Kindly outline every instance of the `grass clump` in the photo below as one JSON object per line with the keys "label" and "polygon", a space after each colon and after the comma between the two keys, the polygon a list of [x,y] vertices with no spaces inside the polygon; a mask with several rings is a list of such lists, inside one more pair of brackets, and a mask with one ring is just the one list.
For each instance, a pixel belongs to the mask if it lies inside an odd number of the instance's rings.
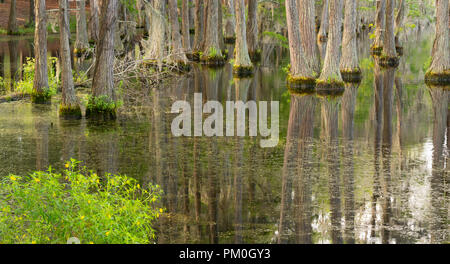
{"label": "grass clump", "polygon": [[116,120],[116,115],[117,109],[122,105],[122,101],[113,101],[105,95],[95,97],[97,96],[89,96],[86,111],[86,118],[90,118],[102,120],[106,121],[109,120]]}
{"label": "grass clump", "polygon": [[70,106],[60,105],[59,112],[60,117],[66,119],[80,119],[82,118],[82,114],[81,109],[79,105],[74,106]]}
{"label": "grass clump", "polygon": [[207,65],[215,66],[219,66],[224,65],[225,61],[225,57],[222,55],[220,51],[213,47],[211,47],[207,53],[198,54],[200,55],[200,61],[203,63]]}
{"label": "grass clump", "polygon": [[69,238],[76,237],[84,244],[114,244],[118,243],[131,244],[137,243],[146,244],[155,242],[155,231],[151,225],[164,210],[155,206],[161,195],[160,187],[151,185],[146,188],[142,188],[137,181],[126,176],[106,174],[105,177],[100,177],[95,173],[80,166],[78,161],[73,159],[65,164],[65,170],[61,173],[56,173],[50,168],[45,172],[34,172],[27,176],[21,176],[11,175],[0,180],[0,243],[17,244],[65,244]]}
{"label": "grass clump", "polygon": [[254,69],[253,65],[247,66],[234,64],[233,67],[233,73],[234,77],[240,78],[244,78],[249,77],[253,75],[253,69]]}

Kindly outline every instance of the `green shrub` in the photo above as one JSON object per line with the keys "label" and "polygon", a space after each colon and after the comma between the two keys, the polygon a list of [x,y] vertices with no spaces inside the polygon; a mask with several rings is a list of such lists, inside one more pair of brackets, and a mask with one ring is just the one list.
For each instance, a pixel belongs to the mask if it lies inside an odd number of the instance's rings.
{"label": "green shrub", "polygon": [[155,207],[160,198],[161,192],[159,187],[150,185],[146,190],[140,186],[136,180],[125,176],[108,174],[101,178],[95,173],[79,166],[79,161],[72,160],[66,164],[66,168],[63,173],[54,173],[51,168],[46,172],[35,172],[28,176],[23,177],[11,175],[0,180],[0,243],[67,243],[68,238],[77,237],[82,244],[103,243],[140,243],[144,244],[151,243],[155,240],[155,232],[152,226],[153,221],[158,218],[163,209]]}
{"label": "green shrub", "polygon": [[[35,58],[26,58],[26,62],[23,66],[23,76],[22,80],[15,83],[15,91],[18,92],[31,95],[33,92],[33,87],[35,71]],[[56,94],[59,83],[58,82],[56,74],[56,71],[52,65],[56,64],[57,58],[53,57],[49,57],[47,62],[48,68],[48,72],[49,90],[44,92],[51,97],[52,95]]]}

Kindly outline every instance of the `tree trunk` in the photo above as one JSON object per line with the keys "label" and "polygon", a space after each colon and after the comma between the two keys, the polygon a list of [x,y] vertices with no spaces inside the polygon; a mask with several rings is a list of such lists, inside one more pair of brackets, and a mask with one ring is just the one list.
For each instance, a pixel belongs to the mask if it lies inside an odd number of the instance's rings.
{"label": "tree trunk", "polygon": [[18,30],[16,14],[16,0],[11,0],[10,7],[10,11],[8,25],[8,34],[11,35],[17,34]]}
{"label": "tree trunk", "polygon": [[59,0],[60,20],[60,53],[61,75],[62,95],[60,109],[60,116],[70,116],[76,118],[81,118],[81,112],[76,95],[75,94],[71,62],[71,56],[69,40],[70,32],[70,26],[68,12],[69,7],[68,0]]}
{"label": "tree trunk", "polygon": [[300,34],[300,23],[299,19],[300,17],[298,9],[299,5],[298,5],[296,0],[286,0],[285,7],[286,5],[286,11],[288,34],[289,45],[290,55],[290,62],[291,64],[289,80],[292,83],[300,83],[304,81],[310,81],[315,78],[313,70],[310,68],[305,55]]}
{"label": "tree trunk", "polygon": [[182,38],[183,36],[182,41],[185,54],[186,53],[190,53],[191,51],[190,32],[189,5],[189,1],[187,0],[183,0],[182,3]]}
{"label": "tree trunk", "polygon": [[194,45],[194,52],[198,52],[202,51],[203,36],[204,26],[203,22],[204,12],[204,1],[202,0],[195,0],[195,17],[194,22],[195,26]]}
{"label": "tree trunk", "polygon": [[[177,4],[177,0],[169,0],[168,4],[169,10],[169,16],[171,28],[172,46],[172,53],[170,57],[170,61],[174,63],[179,64],[177,63],[186,64],[187,62],[187,58],[184,50],[182,44],[178,19]],[[183,28],[185,27],[184,25]]]}
{"label": "tree trunk", "polygon": [[386,0],[377,0],[376,5],[376,12],[375,27],[376,29],[375,34],[375,38],[374,42],[372,46],[372,50],[379,52],[384,48],[382,46],[384,33],[385,23],[386,2]]}
{"label": "tree trunk", "polygon": [[395,35],[394,28],[395,24],[394,18],[395,0],[386,0],[386,14],[385,31],[383,48],[383,52],[385,56],[390,57],[395,57],[397,56],[395,46]]}
{"label": "tree trunk", "polygon": [[357,50],[356,31],[356,0],[346,0],[345,5],[345,11],[344,28],[342,48],[342,59],[340,63],[340,71],[344,73],[360,73],[359,63],[358,58]]}
{"label": "tree trunk", "polygon": [[34,25],[35,21],[35,19],[34,0],[30,0],[29,9],[29,21],[28,23],[31,27],[31,25]]}
{"label": "tree trunk", "polygon": [[321,19],[321,23],[320,28],[318,34],[318,40],[324,42],[327,40],[327,36],[329,25],[329,0],[325,0],[322,11]]}
{"label": "tree trunk", "polygon": [[248,8],[247,31],[247,38],[248,50],[251,60],[257,62],[260,60],[260,53],[258,39],[258,18],[257,14],[258,10],[258,0],[248,0]]}
{"label": "tree trunk", "polygon": [[234,4],[234,0],[226,0],[226,6],[227,14],[225,28],[225,38],[227,43],[234,43],[235,39],[235,17]]}
{"label": "tree trunk", "polygon": [[443,74],[447,76],[447,81],[450,74],[450,58],[449,35],[449,2],[446,0],[436,0],[436,15],[437,19],[436,24],[436,33],[432,53],[432,62],[430,67],[427,73],[428,77],[434,74]]}
{"label": "tree trunk", "polygon": [[145,59],[149,59],[156,60],[161,70],[162,62],[166,54],[165,49],[166,32],[165,9],[165,0],[154,0],[151,8],[148,3],[146,6],[146,14],[150,17],[151,21],[149,36],[149,40],[145,42],[145,49],[146,51],[144,57]]}
{"label": "tree trunk", "polygon": [[223,29],[223,13],[221,1],[223,0],[219,0],[218,7],[218,33],[219,45],[222,51],[225,51],[225,47]]}
{"label": "tree trunk", "polygon": [[49,99],[49,98],[45,95],[49,87],[48,80],[47,55],[47,21],[45,0],[35,0],[35,12],[36,16],[35,35],[34,41],[35,51],[35,74],[34,79],[32,100],[36,103],[43,103]]}
{"label": "tree trunk", "polygon": [[117,0],[103,0],[102,3],[99,38],[96,54],[96,58],[94,70],[92,89],[92,99],[89,103],[86,112],[86,117],[96,117],[106,119],[114,119],[116,115],[116,109],[115,105],[106,111],[99,109],[96,101],[100,100],[115,104],[116,96],[114,86],[113,70],[114,68],[114,38],[116,25],[117,7]]}
{"label": "tree trunk", "polygon": [[298,0],[299,11],[300,21],[300,27],[301,43],[303,48],[304,54],[305,60],[306,58],[307,67],[318,75],[320,71],[320,62],[316,37],[315,24],[315,5],[313,1],[307,0]]}
{"label": "tree trunk", "polygon": [[99,30],[99,6],[98,1],[100,0],[90,0],[90,19],[89,23],[90,35],[90,40],[94,41],[96,44],[98,40]]}
{"label": "tree trunk", "polygon": [[401,34],[404,20],[406,11],[406,0],[400,0],[399,9],[395,19],[395,39],[396,47],[397,51],[402,48],[401,39]]}
{"label": "tree trunk", "polygon": [[244,0],[238,0],[235,2],[236,24],[236,35],[235,54],[234,73],[238,75],[240,71],[243,71],[242,74],[245,75],[249,73],[251,74],[252,68],[252,63],[249,56],[247,44],[246,31],[245,20],[246,22],[245,13],[245,5]]}
{"label": "tree trunk", "polygon": [[201,58],[202,61],[208,64],[223,64],[224,60],[221,50],[220,46],[218,30],[218,10],[219,0],[206,0],[207,7],[207,11],[206,16],[208,23],[205,23],[206,28],[205,37],[204,35],[205,45],[203,54]]}
{"label": "tree trunk", "polygon": [[338,85],[342,84],[342,77],[339,69],[340,59],[341,35],[343,0],[330,0],[329,10],[330,14],[330,18],[329,39],[328,41],[323,69],[319,79],[320,83],[330,85]]}
{"label": "tree trunk", "polygon": [[85,0],[78,0],[77,3],[77,8],[79,9],[76,16],[76,37],[75,48],[74,52],[77,53],[84,53],[85,49],[89,47],[87,30],[86,19],[86,13]]}

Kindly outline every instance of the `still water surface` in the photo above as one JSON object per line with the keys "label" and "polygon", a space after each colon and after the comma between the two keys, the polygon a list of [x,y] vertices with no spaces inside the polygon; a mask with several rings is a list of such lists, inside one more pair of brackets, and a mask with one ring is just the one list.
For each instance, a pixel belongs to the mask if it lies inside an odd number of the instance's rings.
{"label": "still water surface", "polygon": [[[221,69],[211,70],[195,67],[189,75],[164,82],[158,88],[134,87],[123,93],[124,105],[115,124],[92,125],[85,120],[71,121],[60,120],[57,115],[59,99],[55,98],[51,105],[33,106],[27,100],[0,104],[0,177],[10,174],[25,174],[34,170],[44,170],[50,166],[60,171],[65,161],[74,157],[100,174],[107,172],[124,174],[139,179],[143,185],[150,182],[160,185],[165,190],[162,202],[167,211],[156,224],[158,243],[436,243],[448,243],[448,173],[447,164],[448,91],[441,87],[427,87],[423,80],[423,65],[429,56],[432,37],[412,37],[405,48],[400,67],[395,70],[381,70],[368,54],[369,40],[361,40],[359,51],[364,78],[360,84],[347,84],[343,96],[291,95],[286,88],[286,76],[282,69],[285,52],[277,50],[275,61],[272,56],[257,69],[252,79],[234,81],[230,64]],[[260,148],[260,138],[221,137],[215,138],[198,137],[178,138],[172,136],[170,128],[174,115],[169,113],[172,103],[178,100],[193,102],[194,92],[202,92],[204,100],[217,100],[223,103],[228,100],[280,101],[280,142],[276,148]],[[9,91],[13,82],[21,78],[21,66],[32,53],[31,39],[0,39],[0,74],[4,81],[3,91]],[[49,53],[56,57],[58,45],[56,40],[49,40]],[[80,88],[79,96],[89,92]]]}

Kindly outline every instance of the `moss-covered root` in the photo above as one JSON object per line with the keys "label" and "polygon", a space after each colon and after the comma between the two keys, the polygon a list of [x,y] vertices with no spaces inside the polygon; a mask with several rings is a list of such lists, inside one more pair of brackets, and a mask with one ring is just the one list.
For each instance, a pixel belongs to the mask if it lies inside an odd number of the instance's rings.
{"label": "moss-covered root", "polygon": [[204,55],[200,56],[200,62],[205,65],[213,67],[222,66],[224,65],[226,61],[224,56],[215,55],[213,56],[209,56]]}
{"label": "moss-covered root", "polygon": [[71,106],[66,106],[61,104],[59,110],[59,117],[64,119],[71,120],[77,120],[82,118],[82,114],[81,109],[79,105]]}
{"label": "moss-covered root", "polygon": [[398,56],[392,57],[384,55],[385,56],[380,57],[379,59],[379,63],[381,67],[388,68],[397,68],[399,65],[399,61],[400,61]]}
{"label": "moss-covered root", "polygon": [[343,94],[345,90],[345,86],[343,81],[330,80],[330,81],[317,80],[316,83],[316,90],[317,94],[322,95],[341,95]]}
{"label": "moss-covered root", "polygon": [[261,61],[261,50],[259,49],[255,51],[249,51],[249,55],[251,60],[253,63],[257,63]]}
{"label": "moss-covered root", "polygon": [[248,66],[238,65],[234,65],[233,68],[233,76],[236,78],[245,78],[249,77],[253,75],[253,65]]}
{"label": "moss-covered root", "polygon": [[232,37],[224,37],[224,43],[227,44],[235,44],[236,38],[235,36],[230,36]]}
{"label": "moss-covered root", "polygon": [[289,90],[291,94],[301,95],[305,94],[309,94],[315,90],[316,83],[316,79],[308,77],[295,77],[289,74],[287,79],[287,83],[288,89]]}
{"label": "moss-covered root", "polygon": [[86,108],[86,119],[89,119],[95,121],[111,121],[116,120],[117,116],[116,111],[115,109],[111,109],[107,110],[96,108],[91,107],[88,106],[87,110]]}
{"label": "moss-covered root", "polygon": [[32,103],[39,104],[49,104],[51,101],[51,94],[47,91],[43,91],[45,92],[33,92],[31,95],[31,99]]}
{"label": "moss-covered root", "polygon": [[96,121],[108,121],[115,120],[117,116],[117,109],[119,104],[110,100],[105,96],[101,96],[99,97],[90,97],[86,109],[86,119],[90,119]]}
{"label": "moss-covered root", "polygon": [[287,81],[287,85],[288,89],[291,94],[300,95],[302,95],[314,93],[316,86],[316,80],[312,78],[304,77],[293,77],[289,74]]}
{"label": "moss-covered root", "polygon": [[425,78],[425,82],[430,85],[436,85],[441,86],[450,85],[450,69],[447,70],[443,72],[437,73],[429,71],[426,73]]}
{"label": "moss-covered root", "polygon": [[371,55],[376,56],[380,56],[382,54],[383,48],[382,46],[372,45],[370,51]]}
{"label": "moss-covered root", "polygon": [[341,72],[342,77],[344,82],[351,83],[357,83],[361,82],[362,78],[362,73],[360,69],[358,68],[354,68],[356,69],[342,69]]}

